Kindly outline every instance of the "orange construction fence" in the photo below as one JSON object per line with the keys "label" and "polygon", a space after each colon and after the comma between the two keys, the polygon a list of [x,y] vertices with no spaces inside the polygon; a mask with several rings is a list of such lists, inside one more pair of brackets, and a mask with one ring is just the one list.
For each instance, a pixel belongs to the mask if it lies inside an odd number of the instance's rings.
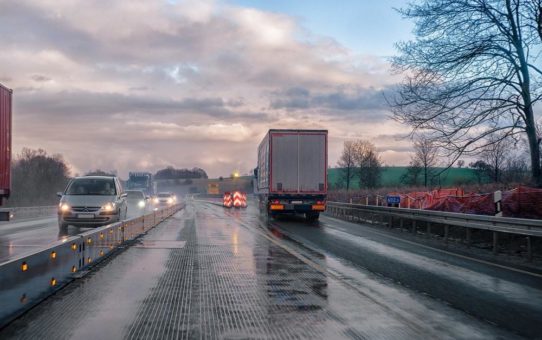
{"label": "orange construction fence", "polygon": [[[390,193],[390,195],[401,197],[400,207],[405,208],[422,209],[485,215],[495,215],[494,193],[477,194],[471,193],[465,193],[461,188],[454,188],[452,189],[441,189],[428,192],[413,192],[405,194],[399,193]],[[538,219],[542,218],[542,189],[531,188],[522,186],[511,190],[502,192],[502,197],[501,204],[503,216],[507,217],[526,218],[531,218]]]}

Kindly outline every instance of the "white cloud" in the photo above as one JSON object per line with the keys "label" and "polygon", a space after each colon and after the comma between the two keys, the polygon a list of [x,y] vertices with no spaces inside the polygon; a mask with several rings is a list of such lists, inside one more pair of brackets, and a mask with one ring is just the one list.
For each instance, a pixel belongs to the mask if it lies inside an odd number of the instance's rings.
{"label": "white cloud", "polygon": [[[0,43],[4,50],[0,57],[0,79],[15,90],[15,117],[14,148],[42,147],[51,153],[61,153],[79,173],[92,168],[117,169],[122,176],[137,168],[153,170],[166,165],[204,167],[212,176],[227,175],[233,167],[247,173],[255,163],[257,143],[268,128],[329,128],[331,137],[330,162],[334,164],[344,138],[365,138],[394,151],[394,147],[378,140],[377,135],[387,131],[392,134],[403,130],[398,124],[385,122],[386,109],[381,107],[383,98],[373,94],[397,82],[396,76],[389,75],[387,62],[371,55],[358,56],[329,37],[316,36],[302,29],[294,18],[281,14],[234,6],[220,1],[100,1],[44,0],[38,1],[8,0],[0,3]],[[386,152],[386,158],[400,160],[403,154]],[[288,89],[299,89],[290,96],[283,95]],[[296,98],[296,93],[308,93],[308,98]]]}

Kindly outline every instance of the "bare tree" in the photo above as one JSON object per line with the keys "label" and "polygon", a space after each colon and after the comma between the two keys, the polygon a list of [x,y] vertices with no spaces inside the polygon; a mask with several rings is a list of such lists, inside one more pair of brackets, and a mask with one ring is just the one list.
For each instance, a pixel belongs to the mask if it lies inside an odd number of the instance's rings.
{"label": "bare tree", "polygon": [[420,163],[416,160],[412,159],[414,160],[411,160],[409,165],[407,168],[406,172],[402,175],[400,179],[401,183],[408,185],[414,186],[418,186],[420,178],[422,174],[422,167]]}
{"label": "bare tree", "polygon": [[415,20],[415,41],[397,44],[401,54],[392,60],[396,71],[406,74],[405,80],[401,85],[396,97],[390,99],[396,120],[409,125],[416,131],[424,131],[433,142],[444,150],[454,163],[462,154],[474,155],[487,146],[489,136],[497,134],[503,138],[523,134],[528,141],[531,163],[531,176],[538,186],[542,186],[539,142],[535,122],[534,105],[542,99],[542,78],[540,45],[542,41],[540,37],[540,0],[421,0],[399,11],[405,18]]}
{"label": "bare tree", "polygon": [[458,160],[457,163],[458,167],[461,168],[464,166],[465,162],[464,160]]}
{"label": "bare tree", "polygon": [[537,29],[539,36],[542,42],[542,0],[533,0],[533,5],[532,9],[533,9],[537,24]]}
{"label": "bare tree", "polygon": [[354,142],[355,152],[354,157],[358,173],[359,183],[360,188],[366,187],[367,188],[374,188],[379,186],[381,173],[381,162],[377,151],[375,145],[368,141],[364,140],[358,140]]}
{"label": "bare tree", "polygon": [[414,153],[412,159],[412,163],[416,164],[420,167],[423,178],[423,183],[426,188],[429,184],[431,179],[434,173],[434,169],[438,162],[439,153],[438,152],[438,148],[434,142],[422,136],[417,138],[414,143]]}
{"label": "bare tree", "polygon": [[509,158],[510,153],[513,148],[513,142],[509,139],[503,139],[498,136],[493,136],[489,138],[494,140],[490,140],[488,144],[481,153],[482,159],[489,167],[490,170],[488,174],[493,182],[498,183],[502,181],[502,174]]}
{"label": "bare tree", "polygon": [[339,176],[339,181],[342,186],[343,182],[348,192],[351,185],[351,182],[354,177],[356,165],[355,156],[356,149],[353,141],[345,141],[343,145],[343,150],[338,162],[337,165],[341,168]]}

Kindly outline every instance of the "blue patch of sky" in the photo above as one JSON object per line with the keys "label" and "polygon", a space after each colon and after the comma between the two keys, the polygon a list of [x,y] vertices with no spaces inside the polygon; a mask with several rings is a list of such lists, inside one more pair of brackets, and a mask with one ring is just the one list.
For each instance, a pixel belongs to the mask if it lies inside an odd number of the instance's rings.
{"label": "blue patch of sky", "polygon": [[407,6],[407,1],[403,0],[346,0],[336,1],[314,0],[229,0],[230,4],[286,14],[297,18],[301,26],[314,34],[333,38],[342,45],[356,53],[380,56],[390,56],[396,54],[395,43],[412,39],[413,23],[402,18],[394,8],[401,8]]}

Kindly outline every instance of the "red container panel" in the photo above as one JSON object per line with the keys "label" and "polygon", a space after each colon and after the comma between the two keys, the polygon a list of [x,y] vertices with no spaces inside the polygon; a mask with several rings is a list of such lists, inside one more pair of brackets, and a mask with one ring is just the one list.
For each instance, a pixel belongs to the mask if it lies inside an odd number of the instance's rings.
{"label": "red container panel", "polygon": [[12,115],[12,91],[1,84],[0,85],[0,197],[9,198],[11,180],[10,176],[11,158],[11,137]]}

